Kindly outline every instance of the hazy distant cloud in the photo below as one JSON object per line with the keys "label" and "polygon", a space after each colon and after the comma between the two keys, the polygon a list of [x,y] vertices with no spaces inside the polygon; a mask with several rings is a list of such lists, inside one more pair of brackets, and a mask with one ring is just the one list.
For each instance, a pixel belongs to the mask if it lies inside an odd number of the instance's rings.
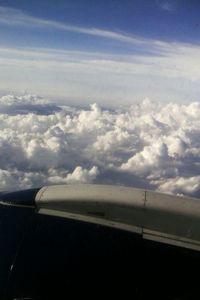
{"label": "hazy distant cloud", "polygon": [[[42,107],[46,106],[48,111],[49,103],[45,100],[29,95],[20,96],[6,95],[0,99],[0,107],[11,104],[11,110],[6,113],[0,113],[0,190],[28,188],[50,184],[87,183],[96,182],[117,184],[154,189],[163,192],[178,194],[184,194],[196,196],[200,196],[200,125],[199,121],[200,109],[200,104],[196,102],[186,105],[155,103],[146,98],[142,103],[134,105],[126,109],[106,110],[95,104],[86,109],[63,106],[57,111],[53,111],[49,114],[33,112],[31,107],[35,104]],[[15,106],[27,102],[26,112],[20,113],[15,111]]]}
{"label": "hazy distant cloud", "polygon": [[9,114],[21,114],[34,113],[44,115],[52,114],[53,113],[62,109],[58,107],[49,103],[46,99],[39,97],[35,95],[31,95],[25,94],[26,95],[16,97],[15,95],[2,96],[0,99],[0,113]]}
{"label": "hazy distant cloud", "polygon": [[[146,52],[155,52],[167,44],[161,41],[153,39],[145,38],[139,36],[124,32],[118,31],[113,31],[99,28],[91,27],[85,27],[77,26],[57,21],[39,18],[30,15],[26,12],[21,10],[0,6],[0,24],[11,26],[19,26],[27,28],[39,28],[45,30],[49,29],[80,34],[85,34],[91,36],[97,37],[104,38],[117,41],[121,43],[126,43],[136,47],[146,47]],[[172,5],[168,2],[160,2],[159,6],[163,9],[170,11],[172,10]],[[140,48],[137,49],[140,50]]]}
{"label": "hazy distant cloud", "polygon": [[92,36],[100,37],[105,38],[116,40],[122,42],[134,44],[145,44],[146,40],[141,38],[132,36],[124,33],[124,34],[115,31],[103,30],[98,28],[80,27],[51,20],[34,17],[21,10],[11,8],[2,6],[0,6],[0,23],[10,26],[18,26],[31,27],[47,29],[53,29],[63,31],[85,34]]}
{"label": "hazy distant cloud", "polygon": [[121,102],[122,97],[125,104],[129,104],[148,95],[153,98],[168,101],[172,100],[187,101],[189,95],[191,100],[198,100],[200,89],[199,81],[200,75],[199,62],[200,64],[200,46],[180,43],[157,43],[157,53],[142,55],[137,54],[127,55],[118,55],[103,53],[99,53],[32,48],[34,49],[0,48],[0,81],[3,88],[20,92],[25,89],[31,93],[37,93],[44,96],[60,97],[64,98],[81,99],[82,103],[86,99],[90,99],[94,97],[95,101],[108,101],[113,105]]}
{"label": "hazy distant cloud", "polygon": [[173,12],[175,8],[174,7],[174,2],[170,1],[162,0],[157,0],[157,3],[160,9],[164,11],[171,12]]}
{"label": "hazy distant cloud", "polygon": [[5,106],[9,107],[24,106],[26,105],[30,107],[30,106],[35,105],[41,105],[41,106],[45,105],[45,106],[49,104],[49,101],[45,99],[35,95],[30,95],[26,94],[22,96],[8,95],[2,96],[0,99],[0,107]]}

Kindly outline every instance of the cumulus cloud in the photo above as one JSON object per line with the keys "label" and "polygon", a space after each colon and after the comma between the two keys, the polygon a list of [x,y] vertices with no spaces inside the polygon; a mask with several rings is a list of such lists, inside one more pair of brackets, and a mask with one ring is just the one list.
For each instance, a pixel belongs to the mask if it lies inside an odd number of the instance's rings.
{"label": "cumulus cloud", "polygon": [[[85,183],[96,182],[118,184],[152,189],[168,193],[200,196],[200,104],[196,102],[186,105],[172,103],[166,104],[156,103],[147,99],[126,109],[104,109],[95,104],[85,109],[65,106],[54,106],[47,101],[36,96],[27,95],[21,96],[8,95],[0,97],[0,190],[20,189],[52,184]],[[26,106],[25,110],[15,110],[19,106]],[[10,111],[2,111],[1,107],[10,107]],[[33,106],[37,106],[38,110],[34,111]],[[51,111],[50,107],[55,107]]]}
{"label": "cumulus cloud", "polygon": [[172,178],[162,179],[154,182],[159,186],[159,191],[164,192],[168,191],[166,192],[173,194],[181,194],[179,195],[186,194],[190,194],[195,195],[197,191],[197,196],[199,195],[198,192],[200,188],[200,176],[194,176],[185,178],[180,176],[181,177],[176,176],[178,177]]}

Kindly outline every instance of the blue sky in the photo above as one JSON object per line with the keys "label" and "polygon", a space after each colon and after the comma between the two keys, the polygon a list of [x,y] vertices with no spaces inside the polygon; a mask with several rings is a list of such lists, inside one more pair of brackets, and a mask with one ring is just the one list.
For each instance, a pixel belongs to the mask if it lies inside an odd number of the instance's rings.
{"label": "blue sky", "polygon": [[[135,35],[147,38],[159,39],[166,41],[177,41],[198,43],[200,34],[200,2],[196,1],[174,0],[175,1],[151,0],[126,0],[122,1],[118,0],[104,0],[100,1],[94,0],[82,0],[67,1],[61,0],[55,1],[39,0],[29,1],[19,1],[8,0],[0,2],[1,6],[9,8],[17,9],[32,17],[59,22],[80,27],[95,28],[112,31],[122,32],[131,35]],[[106,46],[104,41],[86,36],[82,36],[75,34],[70,34],[63,36],[63,32],[56,32],[53,30],[45,30],[40,28],[32,30],[29,28],[14,27],[3,26],[1,29],[1,44],[12,43],[19,45],[29,43],[34,46],[37,45],[52,46],[64,48],[71,47],[88,49],[88,47],[98,50],[102,48],[105,52],[105,47],[114,51],[122,51],[122,46],[118,48],[116,44],[108,43],[108,40]],[[125,46],[125,50],[132,51]]]}
{"label": "blue sky", "polygon": [[122,1],[118,0],[112,1],[79,0],[67,1],[62,0],[52,1],[43,0],[23,1],[6,0],[0,2],[0,67],[2,71],[0,75],[0,91],[11,91],[35,93],[54,98],[77,102],[84,101],[88,103],[92,101],[117,105],[122,101],[128,105],[143,98],[148,97],[163,101],[188,101],[199,100],[199,72],[197,67],[200,55],[200,2],[179,0],[170,1],[158,0],[135,1],[127,0]]}

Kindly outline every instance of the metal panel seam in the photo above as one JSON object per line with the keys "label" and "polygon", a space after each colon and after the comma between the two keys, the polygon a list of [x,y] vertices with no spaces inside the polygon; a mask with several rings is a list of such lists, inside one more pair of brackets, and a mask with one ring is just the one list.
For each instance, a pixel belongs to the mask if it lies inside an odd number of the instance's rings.
{"label": "metal panel seam", "polygon": [[[144,197],[143,210],[145,213],[146,209],[147,195],[147,191],[145,190],[144,190]],[[141,231],[142,236],[143,238],[145,228],[143,225],[141,228],[142,233]]]}

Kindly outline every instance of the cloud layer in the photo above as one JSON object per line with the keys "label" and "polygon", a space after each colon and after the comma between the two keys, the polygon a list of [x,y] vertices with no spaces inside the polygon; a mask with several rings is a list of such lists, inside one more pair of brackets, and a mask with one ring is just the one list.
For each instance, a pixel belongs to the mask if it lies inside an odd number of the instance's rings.
{"label": "cloud layer", "polygon": [[[54,106],[47,101],[36,96],[27,95],[23,96],[6,95],[0,99],[0,190],[18,189],[36,187],[48,184],[96,182],[118,184],[154,189],[162,192],[200,196],[200,104],[196,102],[186,105],[155,103],[146,99],[126,110],[118,109],[109,110],[103,109],[94,103],[86,109],[82,109],[64,106],[60,107]],[[5,107],[11,108],[5,112]],[[20,106],[20,110],[15,109]],[[37,110],[33,109],[36,105]]]}
{"label": "cloud layer", "polygon": [[[22,93],[25,86],[28,93],[35,93],[56,99],[74,99],[76,103],[85,104],[91,103],[91,95],[94,101],[104,105],[109,102],[110,106],[119,105],[123,99],[124,104],[129,105],[148,96],[153,99],[160,99],[161,102],[167,102],[171,101],[185,103],[199,98],[200,87],[199,83],[200,73],[198,66],[200,62],[200,47],[197,45],[189,45],[178,43],[167,43],[157,42],[154,55],[148,53],[144,54],[136,52],[132,48],[132,54],[127,55],[74,51],[70,51],[34,48],[27,49],[7,48],[0,48],[0,66],[1,70],[0,75],[1,88],[8,91],[12,88],[15,92]],[[153,48],[150,40],[147,46],[141,47],[141,51]]]}

